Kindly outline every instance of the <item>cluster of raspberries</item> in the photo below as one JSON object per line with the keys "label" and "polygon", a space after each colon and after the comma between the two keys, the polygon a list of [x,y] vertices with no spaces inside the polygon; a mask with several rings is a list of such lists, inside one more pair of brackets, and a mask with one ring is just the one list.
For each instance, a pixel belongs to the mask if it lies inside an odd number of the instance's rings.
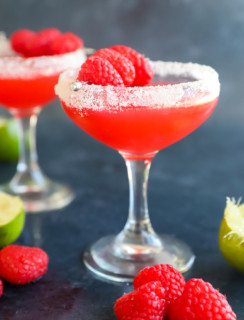
{"label": "cluster of raspberries", "polygon": [[[36,280],[42,276],[47,271],[49,259],[47,254],[42,249],[34,247],[30,247],[17,245],[10,245],[0,250],[0,277],[1,278],[10,283],[18,285],[25,284]],[[0,280],[0,297],[3,293],[3,283],[1,279]]]}
{"label": "cluster of raspberries", "polygon": [[44,29],[37,32],[32,31],[28,29],[21,29],[13,33],[10,38],[10,42],[13,50],[18,53],[25,57],[31,57],[48,55],[52,55],[63,54],[77,50],[83,47],[83,40],[73,33],[70,32],[62,33],[56,28],[47,28],[49,29]]}
{"label": "cluster of raspberries", "polygon": [[100,85],[104,86],[108,85],[117,86],[146,86],[154,76],[154,72],[148,60],[141,54],[128,46],[120,45],[116,45],[109,48],[100,49],[91,55],[82,65],[77,80],[86,82],[90,84]]}
{"label": "cluster of raspberries", "polygon": [[125,294],[117,300],[114,307],[116,316],[119,320],[180,320],[235,320],[236,316],[227,301],[226,297],[217,290],[209,283],[202,280],[193,278],[186,283],[182,274],[169,265],[164,264],[146,268],[138,273],[133,283],[135,291]]}

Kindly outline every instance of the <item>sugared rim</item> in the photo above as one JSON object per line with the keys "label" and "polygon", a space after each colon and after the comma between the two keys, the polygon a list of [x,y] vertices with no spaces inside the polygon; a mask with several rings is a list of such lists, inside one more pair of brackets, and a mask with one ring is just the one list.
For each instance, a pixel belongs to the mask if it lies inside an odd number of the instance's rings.
{"label": "sugared rim", "polygon": [[55,74],[60,73],[70,68],[77,68],[85,61],[86,57],[85,53],[83,49],[79,49],[75,51],[63,54],[46,56],[31,57],[25,58],[15,53],[11,48],[8,40],[2,37],[0,40],[0,79],[18,79],[16,78],[31,79],[37,76],[49,76]]}
{"label": "sugared rim", "polygon": [[217,72],[211,67],[194,63],[167,62],[161,61],[150,61],[155,73],[155,78],[162,78],[169,76],[194,79],[193,81],[180,83],[171,85],[156,85],[141,87],[121,87],[94,85],[89,85],[84,82],[80,82],[80,88],[77,92],[71,89],[73,83],[76,79],[78,74],[78,70],[69,70],[60,75],[59,81],[55,88],[55,92],[59,97],[68,107],[80,109],[84,108],[89,109],[99,110],[110,107],[110,111],[131,106],[135,106],[155,108],[184,106],[184,107],[196,105],[211,101],[218,97],[220,89],[220,85]]}

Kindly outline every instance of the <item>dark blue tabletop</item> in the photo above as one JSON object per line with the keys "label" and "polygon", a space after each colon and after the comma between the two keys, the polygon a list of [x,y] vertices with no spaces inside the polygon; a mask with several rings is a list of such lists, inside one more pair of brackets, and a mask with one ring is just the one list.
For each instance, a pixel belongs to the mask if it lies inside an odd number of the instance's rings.
{"label": "dark blue tabletop", "polygon": [[[12,0],[2,0],[0,6],[0,28],[10,33],[17,28],[29,27],[35,29],[52,26],[76,32],[83,37],[87,46],[99,48],[118,43],[130,45],[154,59],[192,61],[212,65],[219,73],[222,86],[219,104],[209,120],[188,137],[159,153],[153,161],[149,181],[149,207],[152,221],[156,231],[175,235],[189,244],[196,255],[196,262],[185,278],[198,277],[210,282],[226,295],[239,319],[244,318],[244,277],[227,264],[219,252],[217,239],[219,227],[225,205],[226,196],[240,197],[244,195],[244,114],[243,110],[244,92],[244,47],[243,43],[244,25],[244,3],[240,0],[222,0],[197,2],[192,0],[159,0],[107,1],[24,0],[19,4]],[[117,298],[132,287],[107,283],[94,278],[82,264],[82,252],[86,246],[104,235],[118,233],[126,222],[128,206],[128,189],[125,165],[117,152],[99,143],[84,133],[68,119],[57,101],[42,111],[38,122],[37,133],[38,152],[42,169],[52,179],[70,184],[77,194],[73,203],[64,209],[39,215],[28,215],[24,232],[17,243],[40,246],[45,249],[51,258],[48,273],[38,282],[24,286],[5,285],[5,292],[0,301],[0,318],[8,320],[56,319],[114,320],[113,305]],[[14,172],[16,164],[0,164],[0,182],[10,179]]]}

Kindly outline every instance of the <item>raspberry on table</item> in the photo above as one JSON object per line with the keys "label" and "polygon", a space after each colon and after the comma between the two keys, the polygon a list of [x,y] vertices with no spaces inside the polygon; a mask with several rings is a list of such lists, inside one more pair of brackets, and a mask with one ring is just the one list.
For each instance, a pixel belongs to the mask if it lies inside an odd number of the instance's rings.
{"label": "raspberry on table", "polygon": [[118,72],[109,61],[98,56],[92,55],[83,63],[79,72],[78,76],[78,80],[87,82],[89,84],[93,84],[105,86],[106,85],[120,86],[124,86],[124,83],[119,73]]}
{"label": "raspberry on table", "polygon": [[181,297],[174,301],[170,307],[169,312],[169,316],[170,320],[225,320],[235,320],[236,316],[232,309],[228,303],[226,297],[217,290],[209,283],[205,282],[201,279],[197,279],[193,278],[186,283],[184,291]]}
{"label": "raspberry on table", "polygon": [[97,56],[99,56],[109,61],[118,72],[123,80],[125,86],[130,86],[134,82],[135,76],[135,69],[133,63],[128,59],[124,56],[118,52],[115,51],[107,48],[103,49],[100,49],[92,55]]}
{"label": "raspberry on table", "polygon": [[54,54],[62,54],[75,51],[83,47],[83,40],[79,37],[73,33],[69,32],[65,32],[67,33],[61,34],[54,39],[50,45],[49,50],[49,54],[53,55]]}
{"label": "raspberry on table", "polygon": [[154,72],[149,62],[143,55],[131,48],[127,46],[121,45],[114,45],[116,46],[111,46],[110,49],[114,50],[120,53],[130,60],[133,64],[135,68],[136,76],[132,86],[143,86],[149,83],[153,77],[154,76]]}
{"label": "raspberry on table", "polygon": [[183,275],[177,270],[170,265],[166,264],[159,264],[151,267],[148,267],[140,271],[133,281],[133,284],[135,289],[148,282],[153,281],[160,281],[162,286],[165,290],[165,298],[168,305],[173,301],[182,295],[185,285],[185,281]]}
{"label": "raspberry on table", "polygon": [[10,245],[3,248],[0,252],[0,277],[9,282],[15,284],[25,284],[33,281],[41,277],[47,270],[49,259],[47,254],[42,249],[34,247],[21,246],[17,245]]}
{"label": "raspberry on table", "polygon": [[164,298],[165,296],[165,291],[160,282],[158,281],[154,281],[148,283],[133,291],[127,294],[125,294],[116,301],[114,308],[116,316],[118,320],[145,320],[143,319],[163,320],[165,312],[165,308],[166,302]]}
{"label": "raspberry on table", "polygon": [[27,29],[21,29],[12,33],[12,34],[10,37],[10,42],[13,49],[15,51],[24,55],[26,55],[28,51],[27,45],[30,40],[35,37],[35,32],[32,31]]}

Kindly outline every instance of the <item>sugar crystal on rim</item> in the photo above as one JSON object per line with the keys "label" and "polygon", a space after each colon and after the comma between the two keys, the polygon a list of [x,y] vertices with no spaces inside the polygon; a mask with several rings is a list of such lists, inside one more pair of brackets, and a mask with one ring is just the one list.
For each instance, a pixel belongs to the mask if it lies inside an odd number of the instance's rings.
{"label": "sugar crystal on rim", "polygon": [[63,54],[46,56],[31,57],[27,58],[18,55],[12,50],[8,39],[0,36],[0,79],[30,79],[41,76],[47,76],[54,75],[70,68],[76,68],[80,66],[86,59],[85,53],[83,49],[79,49],[75,51]]}
{"label": "sugar crystal on rim", "polygon": [[163,79],[170,75],[176,78],[192,79],[187,82],[181,82],[176,84],[144,86],[145,87],[118,87],[112,86],[90,85],[84,82],[80,82],[80,89],[77,91],[72,91],[70,86],[77,78],[78,70],[70,70],[64,73],[60,76],[59,81],[55,88],[55,92],[68,107],[77,109],[77,112],[83,113],[87,109],[98,110],[106,110],[110,112],[117,112],[123,108],[134,107],[146,108],[179,107],[187,107],[201,104],[213,100],[218,97],[220,89],[220,85],[217,72],[213,68],[203,65],[192,63],[166,62],[160,61],[155,62],[151,61],[156,77]]}

